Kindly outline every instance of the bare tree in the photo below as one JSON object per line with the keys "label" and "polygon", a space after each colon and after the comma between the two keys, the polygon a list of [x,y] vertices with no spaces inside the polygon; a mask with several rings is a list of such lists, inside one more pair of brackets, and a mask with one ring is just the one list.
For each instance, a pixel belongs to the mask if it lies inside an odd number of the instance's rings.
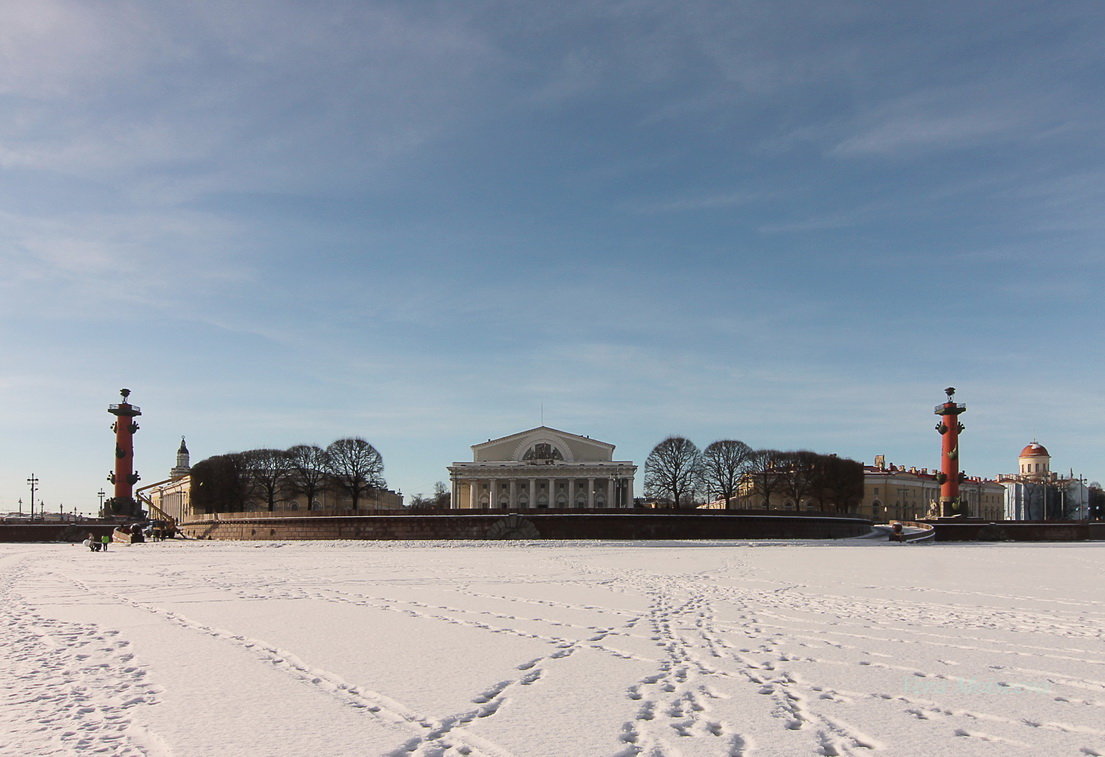
{"label": "bare tree", "polygon": [[263,502],[270,513],[276,509],[276,503],[283,498],[291,466],[287,451],[267,448],[253,450],[243,453],[246,458],[246,467],[249,473],[252,493],[257,500]]}
{"label": "bare tree", "polygon": [[676,508],[688,505],[702,477],[702,454],[695,444],[689,440],[681,437],[669,437],[655,446],[648,456],[645,465],[645,490],[651,496],[670,500]]}
{"label": "bare tree", "polygon": [[781,454],[778,450],[762,449],[753,451],[749,457],[748,471],[747,475],[756,496],[762,498],[762,504],[765,509],[770,509],[771,503],[771,495],[780,489],[783,483]]}
{"label": "bare tree", "polygon": [[353,510],[357,510],[360,501],[366,493],[386,486],[383,476],[383,464],[381,455],[370,443],[360,438],[345,438],[332,443],[326,448],[327,470],[336,486],[349,495]]}
{"label": "bare tree", "polygon": [[726,508],[730,508],[730,502],[737,496],[741,477],[745,472],[752,450],[744,442],[733,440],[720,440],[712,443],[705,450],[702,457],[704,483],[707,493],[722,500]]}
{"label": "bare tree", "polygon": [[287,450],[290,468],[288,478],[289,489],[296,495],[302,495],[306,500],[308,510],[315,509],[317,496],[327,488],[327,458],[325,450],[315,445],[296,445]]}
{"label": "bare tree", "polygon": [[451,493],[446,484],[442,481],[437,481],[434,486],[433,497],[433,507],[440,509],[448,509],[451,504]]}
{"label": "bare tree", "polygon": [[802,500],[808,499],[817,486],[818,470],[821,456],[809,451],[802,450],[794,452],[780,453],[777,467],[781,469],[782,477],[779,488],[788,496],[793,503],[795,510],[801,510]]}
{"label": "bare tree", "polygon": [[444,509],[448,509],[450,505],[451,493],[444,482],[439,481],[434,484],[433,494],[428,497],[424,496],[420,493],[413,496],[410,500],[408,507],[413,510]]}
{"label": "bare tree", "polygon": [[411,510],[425,510],[433,508],[433,499],[426,497],[421,493],[416,493],[410,497],[407,506]]}
{"label": "bare tree", "polygon": [[827,505],[831,505],[838,512],[855,511],[863,497],[864,482],[863,465],[857,461],[832,455],[818,455],[811,490],[812,497],[818,502],[819,509],[825,510]]}

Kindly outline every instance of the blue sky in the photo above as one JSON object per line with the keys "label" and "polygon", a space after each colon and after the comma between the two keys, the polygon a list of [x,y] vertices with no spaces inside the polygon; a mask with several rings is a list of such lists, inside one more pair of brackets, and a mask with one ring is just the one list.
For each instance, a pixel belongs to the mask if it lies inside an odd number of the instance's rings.
{"label": "blue sky", "polygon": [[135,451],[144,484],[165,477],[184,434],[194,460],[235,450],[364,436],[381,450],[389,483],[406,494],[429,493],[451,461],[470,459],[469,445],[541,423],[601,439],[640,465],[661,438],[680,433],[703,446],[719,438],[934,467],[940,450],[932,408],[951,384],[968,407],[961,464],[970,475],[1012,472],[1019,449],[1035,437],[1049,447],[1056,467],[1100,481],[1105,443],[1101,303],[1105,269],[1105,7],[1096,2],[632,2],[0,2],[0,344],[5,355],[0,433],[0,511],[30,497],[24,480],[34,472],[47,505],[92,510],[113,461],[108,405],[125,385],[144,411]]}

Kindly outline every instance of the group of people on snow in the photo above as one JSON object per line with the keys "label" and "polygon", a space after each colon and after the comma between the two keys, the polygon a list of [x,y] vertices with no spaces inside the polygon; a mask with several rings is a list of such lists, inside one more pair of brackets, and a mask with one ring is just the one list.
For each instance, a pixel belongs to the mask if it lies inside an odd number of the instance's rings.
{"label": "group of people on snow", "polygon": [[108,545],[111,541],[111,537],[106,534],[98,538],[93,533],[89,533],[87,538],[81,543],[89,548],[92,552],[102,551],[107,551]]}

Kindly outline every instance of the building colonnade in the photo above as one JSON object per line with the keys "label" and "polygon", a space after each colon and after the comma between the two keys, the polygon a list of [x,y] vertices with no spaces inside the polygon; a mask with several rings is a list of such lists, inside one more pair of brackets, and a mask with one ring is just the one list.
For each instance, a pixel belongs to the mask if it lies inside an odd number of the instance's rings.
{"label": "building colonnade", "polygon": [[579,474],[559,471],[540,474],[503,471],[500,475],[482,471],[469,474],[454,472],[452,476],[452,492],[454,507],[469,509],[537,509],[622,508],[633,507],[633,475],[619,472],[595,471]]}

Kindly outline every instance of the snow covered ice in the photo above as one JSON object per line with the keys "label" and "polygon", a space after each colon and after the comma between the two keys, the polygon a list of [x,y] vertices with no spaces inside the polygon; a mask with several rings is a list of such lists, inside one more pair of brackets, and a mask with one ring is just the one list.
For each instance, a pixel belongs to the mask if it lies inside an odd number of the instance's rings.
{"label": "snow covered ice", "polygon": [[897,545],[849,540],[821,542],[431,542],[168,543],[119,545],[100,555],[75,545],[0,545],[0,755],[92,754],[147,755],[914,755],[1105,754],[1105,544],[973,544]]}

